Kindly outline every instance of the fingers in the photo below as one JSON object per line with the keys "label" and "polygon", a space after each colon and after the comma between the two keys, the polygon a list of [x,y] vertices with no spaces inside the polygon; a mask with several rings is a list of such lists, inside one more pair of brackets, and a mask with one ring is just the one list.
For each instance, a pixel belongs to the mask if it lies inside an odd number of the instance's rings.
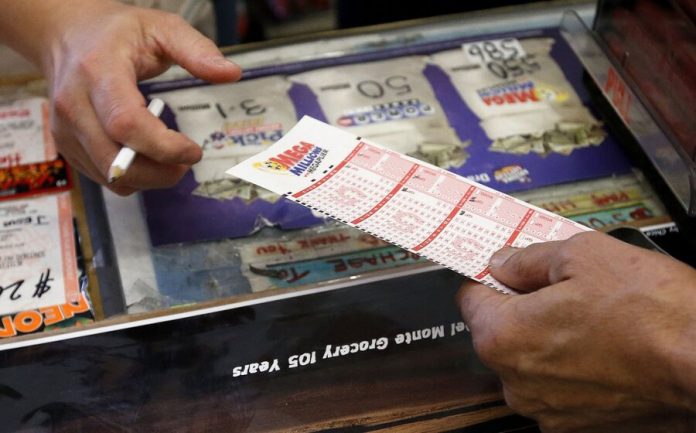
{"label": "fingers", "polygon": [[522,297],[502,294],[494,289],[470,280],[463,284],[457,294],[458,302],[463,319],[471,331],[474,348],[482,362],[495,370],[503,360],[501,353],[510,350],[512,345],[518,343],[513,339],[517,332],[518,323],[514,306],[514,302]]}
{"label": "fingers", "polygon": [[[61,155],[66,159],[68,163],[84,175],[96,182],[101,184],[105,184],[106,180],[99,172],[97,168],[92,162],[79,141],[67,131],[63,125],[57,127],[53,134],[57,144],[58,143]],[[124,196],[135,192],[135,189],[120,185],[109,185],[109,189],[118,194]]]}
{"label": "fingers", "polygon": [[197,31],[177,15],[168,15],[164,21],[162,27],[156,29],[153,35],[159,41],[159,45],[165,56],[169,58],[197,77],[215,83],[237,81],[241,76],[241,68],[224,57],[213,42]]}
{"label": "fingers", "polygon": [[624,256],[630,256],[629,251],[641,251],[620,242],[600,232],[589,231],[577,234],[563,241],[556,241],[533,244],[523,249],[511,248],[503,248],[494,254],[489,263],[491,275],[499,281],[519,291],[529,292],[573,278],[587,278],[590,268],[594,272],[605,271],[622,260]]}
{"label": "fingers", "polygon": [[463,319],[470,328],[472,333],[481,328],[484,328],[487,324],[494,316],[494,312],[511,297],[503,294],[492,288],[476,282],[472,280],[467,280],[461,287],[457,294],[457,298]]}
{"label": "fingers", "polygon": [[554,267],[562,242],[545,242],[531,245],[523,249],[506,247],[498,251],[491,257],[489,265],[492,276],[502,283],[518,291],[529,292],[558,282],[558,276]]}
{"label": "fingers", "polygon": [[126,175],[109,188],[125,193],[133,189],[167,187],[179,180],[191,165],[200,160],[202,152],[199,146],[184,135],[168,129],[164,124],[147,110],[145,102],[136,85],[136,80],[161,73],[173,60],[198,77],[215,82],[233,81],[240,78],[241,71],[238,66],[225,60],[215,45],[178,16],[157,11],[114,6],[102,21],[85,20],[87,28],[78,27],[66,48],[61,46],[59,67],[51,72],[56,130],[61,130],[61,143],[57,143],[62,155],[96,181],[105,184],[109,168],[119,150],[126,144],[138,153]]}
{"label": "fingers", "polygon": [[119,187],[123,186],[140,190],[172,187],[184,176],[190,168],[186,165],[161,164],[138,155],[127,172],[115,182],[107,186],[114,186]]}
{"label": "fingers", "polygon": [[[122,146],[118,144],[108,136],[102,127],[88,97],[75,90],[64,90],[55,100],[53,130],[60,153],[73,165],[97,183],[106,185],[108,169]],[[107,185],[111,190],[120,195],[126,195],[141,189],[171,187],[188,171],[188,164],[164,164],[153,160],[143,155],[138,155],[127,173],[114,184]]]}
{"label": "fingers", "polygon": [[137,153],[162,164],[179,165],[177,164],[192,165],[201,159],[202,152],[199,146],[184,135],[168,129],[164,123],[147,110],[145,101],[135,85],[135,78],[125,69],[113,69],[107,76],[100,78],[98,82],[93,84],[90,96],[91,103],[106,134],[112,141],[126,145],[134,149]]}

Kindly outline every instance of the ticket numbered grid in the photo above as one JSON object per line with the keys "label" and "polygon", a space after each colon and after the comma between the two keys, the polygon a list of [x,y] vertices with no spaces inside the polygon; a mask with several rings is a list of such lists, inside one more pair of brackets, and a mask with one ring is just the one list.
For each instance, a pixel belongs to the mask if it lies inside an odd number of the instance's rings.
{"label": "ticket numbered grid", "polygon": [[387,149],[366,139],[305,116],[281,139],[269,148],[233,167],[227,173],[270,190],[304,206],[368,233],[505,293],[515,292],[490,276],[488,262],[493,253],[505,246],[524,247],[533,243],[566,239],[589,228],[432,165]]}

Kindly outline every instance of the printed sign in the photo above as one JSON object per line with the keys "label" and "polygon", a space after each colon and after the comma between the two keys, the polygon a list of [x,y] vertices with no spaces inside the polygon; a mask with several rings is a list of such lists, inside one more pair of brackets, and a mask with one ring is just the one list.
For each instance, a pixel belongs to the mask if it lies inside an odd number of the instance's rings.
{"label": "printed sign", "polygon": [[577,149],[601,145],[606,135],[599,123],[586,108],[559,66],[550,54],[556,42],[551,38],[531,38],[520,41],[510,38],[502,40],[477,42],[463,45],[463,49],[440,52],[432,55],[432,61],[446,71],[460,95],[480,119],[480,124],[491,141],[490,151],[523,155],[534,153],[544,156],[553,152],[567,156]]}
{"label": "printed sign", "polygon": [[[273,76],[252,80],[245,80],[237,83],[178,90],[152,95],[163,100],[175,115],[178,129],[200,145],[203,151],[203,159],[192,168],[196,180],[200,185],[225,179],[224,169],[266,148],[279,139],[289,127],[295,123],[297,119],[294,108],[286,93],[290,85],[282,76]],[[211,198],[218,198],[217,194]]]}
{"label": "printed sign", "polygon": [[522,58],[526,56],[525,50],[516,38],[507,38],[503,39],[479,41],[469,43],[462,44],[462,49],[465,55],[470,62],[476,62],[485,63],[503,61],[510,59]]}
{"label": "printed sign", "polygon": [[423,71],[427,67],[426,56],[409,56],[395,59],[325,68],[306,72],[288,77],[294,82],[306,85],[317,97],[318,101],[330,124],[342,127],[357,135],[366,136],[379,141],[391,149],[446,168],[459,167],[464,164],[468,156],[465,150],[469,143],[461,141],[449,124],[446,115]]}

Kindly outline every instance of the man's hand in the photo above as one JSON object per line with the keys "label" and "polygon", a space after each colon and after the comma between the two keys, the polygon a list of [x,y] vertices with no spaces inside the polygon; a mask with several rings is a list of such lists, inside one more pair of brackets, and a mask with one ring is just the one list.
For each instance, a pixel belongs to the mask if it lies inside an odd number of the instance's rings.
{"label": "man's hand", "polygon": [[163,72],[173,63],[178,63],[195,76],[213,82],[226,82],[238,80],[242,72],[237,65],[225,60],[215,45],[176,15],[128,6],[109,0],[9,0],[3,3],[5,17],[0,19],[0,27],[6,26],[0,36],[23,54],[41,66],[48,80],[52,106],[52,129],[59,151],[69,162],[95,181],[106,185],[109,167],[122,145],[127,144],[139,153],[128,172],[109,188],[120,194],[127,194],[139,189],[172,186],[202,155],[200,147],[182,134],[167,129],[162,122],[147,111],[145,101],[136,86],[138,80],[154,77]]}
{"label": "man's hand", "polygon": [[491,258],[491,273],[499,281],[524,293],[516,296],[504,295],[488,287],[472,282],[464,284],[458,296],[463,316],[471,331],[475,348],[482,361],[498,373],[503,383],[505,399],[513,410],[537,420],[544,432],[695,432],[689,413],[696,411],[696,271],[686,265],[660,254],[637,248],[599,233],[582,233],[566,241],[535,244],[523,249],[502,249]]}

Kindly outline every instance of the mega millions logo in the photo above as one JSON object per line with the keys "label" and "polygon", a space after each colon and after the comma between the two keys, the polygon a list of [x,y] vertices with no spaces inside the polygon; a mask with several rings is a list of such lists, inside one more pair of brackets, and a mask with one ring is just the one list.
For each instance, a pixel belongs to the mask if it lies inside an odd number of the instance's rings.
{"label": "mega millions logo", "polygon": [[254,164],[254,168],[266,172],[277,174],[289,174],[297,176],[305,176],[314,172],[327,153],[327,150],[313,144],[302,141],[281,153],[262,162],[258,162]]}
{"label": "mega millions logo", "polygon": [[528,170],[522,166],[518,164],[512,164],[501,168],[494,171],[494,176],[495,180],[502,183],[507,184],[514,182],[526,183],[531,182],[530,174]]}
{"label": "mega millions logo", "polygon": [[517,104],[526,104],[540,102],[564,102],[570,97],[567,91],[542,83],[536,83],[530,80],[522,82],[513,81],[482,89],[477,90],[477,92],[483,102],[489,106],[495,106]]}

